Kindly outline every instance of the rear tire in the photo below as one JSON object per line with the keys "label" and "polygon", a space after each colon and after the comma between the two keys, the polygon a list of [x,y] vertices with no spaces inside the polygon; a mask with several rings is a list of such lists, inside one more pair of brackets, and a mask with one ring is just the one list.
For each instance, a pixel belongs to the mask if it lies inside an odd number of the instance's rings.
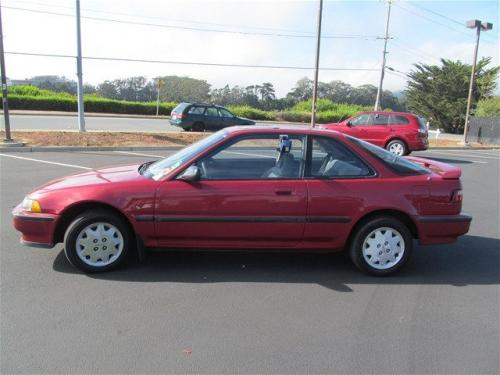
{"label": "rear tire", "polygon": [[205,130],[205,125],[203,123],[199,122],[195,123],[194,123],[191,129],[195,132],[204,132]]}
{"label": "rear tire", "polygon": [[390,141],[385,148],[390,152],[398,156],[403,156],[408,154],[408,148],[404,141],[398,139]]}
{"label": "rear tire", "polygon": [[83,213],[76,217],[68,227],[64,237],[64,251],[67,258],[71,264],[80,270],[86,273],[92,273],[108,271],[117,267],[126,259],[128,254],[134,248],[134,242],[132,233],[130,233],[129,227],[123,219],[114,213],[107,210],[92,210]]}
{"label": "rear tire", "polygon": [[351,259],[358,269],[367,274],[377,276],[385,276],[394,273],[407,262],[411,254],[413,246],[413,241],[411,233],[407,226],[396,218],[389,216],[380,216],[368,220],[361,225],[352,239],[349,251]]}

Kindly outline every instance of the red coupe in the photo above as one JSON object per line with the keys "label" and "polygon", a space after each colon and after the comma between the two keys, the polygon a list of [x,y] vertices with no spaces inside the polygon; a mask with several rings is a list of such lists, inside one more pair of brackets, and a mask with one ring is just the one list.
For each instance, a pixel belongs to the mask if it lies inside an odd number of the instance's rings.
{"label": "red coupe", "polygon": [[73,175],[52,181],[33,191],[13,212],[14,227],[22,233],[21,242],[26,245],[52,248],[56,243],[63,242],[66,256],[73,265],[85,272],[105,271],[116,267],[128,256],[135,252],[144,252],[149,248],[296,250],[333,252],[347,249],[355,265],[363,271],[375,275],[386,275],[400,268],[408,259],[412,251],[414,237],[421,245],[450,243],[468,231],[472,216],[461,213],[462,195],[459,168],[435,161],[412,157],[401,158],[371,144],[337,132],[299,127],[233,127],[219,131],[164,159],[139,165],[129,165],[100,169]]}

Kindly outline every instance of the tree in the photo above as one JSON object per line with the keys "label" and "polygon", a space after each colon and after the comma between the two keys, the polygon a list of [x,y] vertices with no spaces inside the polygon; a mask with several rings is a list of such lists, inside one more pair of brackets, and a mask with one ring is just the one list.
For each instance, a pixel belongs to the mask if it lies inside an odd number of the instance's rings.
{"label": "tree", "polygon": [[500,96],[495,96],[488,99],[483,99],[478,102],[476,111],[474,116],[481,117],[500,117]]}
{"label": "tree", "polygon": [[156,77],[163,81],[163,85],[160,89],[160,97],[163,101],[186,102],[203,102],[209,100],[210,96],[210,85],[204,80],[193,79],[189,77],[169,76],[162,77]]}
{"label": "tree", "polygon": [[313,81],[306,77],[304,77],[297,81],[295,87],[286,95],[296,100],[297,101],[303,101],[312,98],[313,88]]}
{"label": "tree", "polygon": [[[470,78],[472,66],[461,62],[442,59],[440,65],[415,64],[415,69],[409,73],[410,80],[406,90],[406,101],[409,109],[427,118],[446,131],[453,133],[459,133],[463,132]],[[472,108],[473,114],[478,100],[490,97],[495,89],[496,85],[495,81],[500,67],[487,68],[492,59],[488,57],[480,60],[477,64],[475,82],[473,87]]]}

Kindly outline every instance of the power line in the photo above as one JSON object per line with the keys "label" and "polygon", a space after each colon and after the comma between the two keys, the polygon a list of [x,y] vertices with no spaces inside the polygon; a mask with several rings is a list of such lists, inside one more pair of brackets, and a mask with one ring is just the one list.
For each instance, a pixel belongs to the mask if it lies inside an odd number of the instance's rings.
{"label": "power line", "polygon": [[409,55],[420,58],[425,59],[423,60],[430,58],[437,61],[441,61],[441,58],[428,53],[419,49],[415,48],[411,48],[411,49],[404,46],[393,40],[391,43],[394,46],[402,50]]}
{"label": "power line", "polygon": [[[300,31],[287,29],[253,26],[237,25],[216,23],[186,20],[173,19],[169,18],[161,17],[120,12],[109,11],[87,8],[81,8],[82,11],[123,16],[128,17],[148,19],[179,23],[205,25],[225,27],[233,28],[261,30],[279,31],[291,33],[298,33],[314,35],[314,33],[309,31]],[[38,6],[68,9],[73,9],[73,7],[54,4],[47,4],[33,1],[19,0],[14,0],[18,3],[32,4]]]}
{"label": "power line", "polygon": [[396,76],[405,80],[408,81],[409,77],[408,76],[397,73],[390,70],[388,70],[387,73],[391,75]]}
{"label": "power line", "polygon": [[[294,70],[314,70],[314,67],[294,66],[270,65],[237,64],[217,63],[204,62],[184,61],[162,60],[135,59],[131,58],[110,57],[94,56],[82,56],[82,59],[90,60],[111,61],[133,62],[142,63],[168,64],[179,65],[219,66],[222,67],[251,68],[277,69]],[[76,56],[71,55],[36,53],[12,51],[7,51],[4,53],[11,55],[34,56],[60,58],[76,58]],[[378,71],[378,69],[364,68],[353,68],[321,67],[318,69],[326,71]]]}
{"label": "power line", "polygon": [[[412,6],[423,10],[427,12],[435,15],[442,18],[461,26],[462,27],[464,27],[465,23],[466,22],[462,22],[450,17],[440,13],[427,8],[421,5],[420,5],[410,2],[407,3]],[[487,35],[490,36],[492,35]]]}
{"label": "power line", "polygon": [[[171,29],[177,29],[191,31],[198,31],[220,33],[262,36],[281,37],[298,38],[314,38],[314,35],[276,33],[260,32],[252,32],[231,30],[213,29],[182,26],[167,25],[163,24],[121,20],[112,18],[97,17],[91,16],[81,16],[81,18],[91,20],[135,25],[157,27]],[[322,36],[323,39],[354,39],[377,40],[378,36],[369,35],[347,34],[332,34]],[[38,10],[18,7],[4,6],[2,8],[27,12],[69,17],[75,17],[71,14],[50,11]]]}
{"label": "power line", "polygon": [[[395,3],[395,7],[396,6],[401,9],[408,13],[412,14],[428,21],[433,23],[444,27],[456,32],[464,35],[470,38],[474,37],[468,33],[464,31],[443,23],[439,22],[420,13],[404,7],[399,4],[400,3]],[[491,44],[496,44],[496,43],[489,41],[484,41]]]}

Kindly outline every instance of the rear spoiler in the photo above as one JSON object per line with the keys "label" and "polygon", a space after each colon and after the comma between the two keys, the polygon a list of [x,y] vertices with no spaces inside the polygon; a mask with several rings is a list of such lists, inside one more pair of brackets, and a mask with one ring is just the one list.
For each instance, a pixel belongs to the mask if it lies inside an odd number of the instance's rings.
{"label": "rear spoiler", "polygon": [[461,168],[445,163],[433,160],[417,157],[407,156],[405,158],[426,168],[439,175],[444,179],[459,179],[461,176]]}

